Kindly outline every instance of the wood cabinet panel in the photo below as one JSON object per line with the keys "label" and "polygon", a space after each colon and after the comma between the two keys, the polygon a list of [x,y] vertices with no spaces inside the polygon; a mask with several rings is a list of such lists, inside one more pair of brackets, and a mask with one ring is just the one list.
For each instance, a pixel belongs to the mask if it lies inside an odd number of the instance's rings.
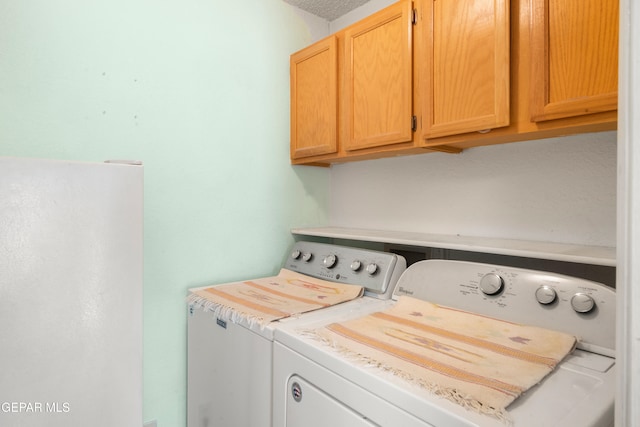
{"label": "wood cabinet panel", "polygon": [[422,63],[423,111],[423,137],[430,138],[479,131],[509,125],[509,85],[510,79],[509,28],[509,0],[444,1],[422,0],[422,49],[417,60]]}
{"label": "wood cabinet panel", "polygon": [[326,154],[336,153],[338,137],[337,116],[338,112],[337,93],[337,40],[336,36],[330,36],[292,55],[290,61],[291,97],[291,159],[297,159]]}
{"label": "wood cabinet panel", "polygon": [[619,9],[618,0],[531,0],[531,28],[532,70],[531,117],[534,122],[614,110],[617,106],[618,44],[618,19]]}
{"label": "wood cabinet panel", "polygon": [[343,119],[345,130],[344,149],[348,151],[412,141],[412,56],[411,1],[402,1],[391,6],[348,28],[344,34],[345,45],[344,84],[344,112]]}
{"label": "wood cabinet panel", "polygon": [[320,165],[434,151],[454,153],[473,147],[617,129],[618,0],[402,0],[293,55],[291,61],[291,163]]}

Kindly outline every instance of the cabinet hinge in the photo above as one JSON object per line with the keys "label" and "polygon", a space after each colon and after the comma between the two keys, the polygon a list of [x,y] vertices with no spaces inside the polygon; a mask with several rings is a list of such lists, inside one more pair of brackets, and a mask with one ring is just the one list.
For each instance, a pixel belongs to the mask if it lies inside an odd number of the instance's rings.
{"label": "cabinet hinge", "polygon": [[413,115],[411,121],[411,128],[412,132],[415,132],[417,129],[417,116]]}
{"label": "cabinet hinge", "polygon": [[418,18],[417,13],[417,9],[413,9],[412,12],[411,21],[413,25],[416,25],[417,23]]}

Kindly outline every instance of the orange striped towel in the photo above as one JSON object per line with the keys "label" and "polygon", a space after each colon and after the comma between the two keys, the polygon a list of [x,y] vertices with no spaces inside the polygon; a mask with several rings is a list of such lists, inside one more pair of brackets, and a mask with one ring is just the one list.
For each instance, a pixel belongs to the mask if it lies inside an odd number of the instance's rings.
{"label": "orange striped towel", "polygon": [[257,323],[261,325],[283,318],[341,303],[362,296],[363,290],[362,286],[340,284],[317,279],[282,268],[277,276],[200,288],[191,289],[191,294],[188,300],[190,304],[204,307],[215,312],[217,317],[236,322],[244,319],[251,323]]}
{"label": "orange striped towel", "polygon": [[442,306],[404,296],[391,309],[342,323],[335,323],[312,332],[342,352],[378,366],[466,407],[507,420],[506,407],[522,393],[542,380],[575,347],[576,338],[567,334],[535,327],[511,323]]}

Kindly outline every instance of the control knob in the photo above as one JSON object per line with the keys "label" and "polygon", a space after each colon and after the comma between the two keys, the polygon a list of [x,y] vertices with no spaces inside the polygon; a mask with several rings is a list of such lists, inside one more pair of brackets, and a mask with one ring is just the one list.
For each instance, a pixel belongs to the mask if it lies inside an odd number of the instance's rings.
{"label": "control knob", "polygon": [[323,261],[323,265],[327,268],[331,269],[332,268],[336,265],[337,261],[337,257],[335,255],[331,254],[324,257]]}
{"label": "control knob", "polygon": [[574,310],[579,313],[587,313],[591,311],[595,307],[595,303],[594,299],[590,296],[584,293],[576,293],[571,300],[571,305]]}
{"label": "control knob", "polygon": [[291,254],[291,258],[295,260],[300,258],[301,254],[301,252],[300,251],[296,249]]}
{"label": "control knob", "polygon": [[350,265],[351,270],[355,272],[359,271],[361,269],[362,265],[362,263],[358,260],[354,260]]}
{"label": "control knob", "polygon": [[306,252],[302,254],[302,259],[304,262],[308,262],[311,261],[312,257],[313,257],[311,253],[310,252]]}
{"label": "control knob", "polygon": [[488,273],[481,278],[479,285],[480,289],[484,294],[489,295],[495,295],[501,292],[503,288],[504,284],[502,277],[497,274],[493,273]]}
{"label": "control knob", "polygon": [[378,270],[378,265],[374,263],[371,263],[366,266],[366,272],[370,275],[375,275]]}
{"label": "control knob", "polygon": [[535,295],[537,300],[540,304],[547,305],[553,303],[556,299],[557,295],[555,290],[551,287],[547,285],[542,285],[536,290]]}

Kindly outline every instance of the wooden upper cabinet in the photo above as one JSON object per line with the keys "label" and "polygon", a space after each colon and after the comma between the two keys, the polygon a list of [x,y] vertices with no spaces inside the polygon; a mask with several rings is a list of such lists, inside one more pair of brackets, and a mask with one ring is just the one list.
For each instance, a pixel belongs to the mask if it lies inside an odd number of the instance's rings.
{"label": "wooden upper cabinet", "polygon": [[619,9],[618,0],[531,0],[531,118],[533,122],[589,114],[617,109],[618,41],[618,29]]}
{"label": "wooden upper cabinet", "polygon": [[344,33],[344,71],[343,112],[341,116],[344,127],[344,147],[346,151],[356,150],[412,141],[412,3],[408,1],[400,1],[347,28]]}
{"label": "wooden upper cabinet", "polygon": [[337,36],[330,36],[292,55],[290,59],[291,133],[291,159],[297,159],[333,153],[337,153],[337,114],[338,110],[337,97]]}
{"label": "wooden upper cabinet", "polygon": [[424,139],[486,130],[509,125],[510,37],[509,0],[420,0],[419,5],[421,36],[415,59],[421,64],[419,87],[422,104],[423,119],[422,124]]}
{"label": "wooden upper cabinet", "polygon": [[319,165],[433,151],[457,152],[472,147],[615,129],[617,125],[618,29],[619,0],[402,0],[296,53],[291,56],[291,163]]}

